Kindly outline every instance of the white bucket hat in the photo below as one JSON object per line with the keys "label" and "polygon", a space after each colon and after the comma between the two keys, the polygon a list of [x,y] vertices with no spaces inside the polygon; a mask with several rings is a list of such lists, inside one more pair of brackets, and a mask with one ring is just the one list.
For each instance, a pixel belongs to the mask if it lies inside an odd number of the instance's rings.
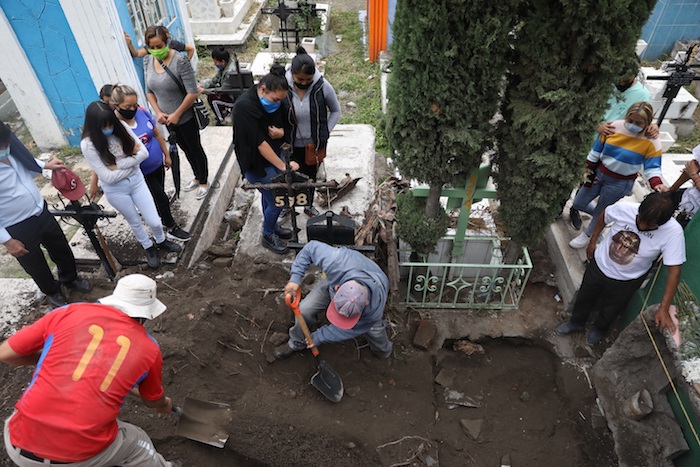
{"label": "white bucket hat", "polygon": [[142,274],[131,274],[120,279],[115,288],[113,294],[100,299],[100,303],[113,306],[119,309],[132,318],[139,318],[154,319],[165,311],[167,307],[156,298],[157,283],[152,279]]}

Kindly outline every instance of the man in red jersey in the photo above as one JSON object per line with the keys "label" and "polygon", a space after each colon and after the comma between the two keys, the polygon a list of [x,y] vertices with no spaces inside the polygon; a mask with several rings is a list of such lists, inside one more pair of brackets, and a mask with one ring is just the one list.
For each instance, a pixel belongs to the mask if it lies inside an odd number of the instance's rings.
{"label": "man in red jersey", "polygon": [[10,458],[19,466],[30,466],[80,463],[80,467],[94,467],[110,465],[168,467],[173,466],[156,451],[150,438],[141,428],[117,419],[125,397],[137,386],[144,404],[160,413],[166,414],[172,411],[172,400],[164,395],[162,384],[162,356],[158,345],[145,329],[142,323],[159,316],[167,307],[156,298],[156,282],[144,275],[134,273],[119,280],[112,295],[100,299],[98,303],[75,303],[55,310],[20,330],[0,345],[0,361],[12,365],[37,365],[30,384],[15,406],[15,412],[5,421],[4,434],[5,447]]}

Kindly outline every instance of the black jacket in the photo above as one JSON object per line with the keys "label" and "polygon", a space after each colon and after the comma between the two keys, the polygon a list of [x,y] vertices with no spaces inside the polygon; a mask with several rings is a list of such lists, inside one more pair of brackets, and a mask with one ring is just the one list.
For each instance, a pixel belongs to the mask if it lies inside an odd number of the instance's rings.
{"label": "black jacket", "polygon": [[[258,152],[258,147],[263,141],[267,141],[276,153],[280,155],[282,143],[289,142],[290,126],[287,119],[289,105],[287,100],[282,101],[279,109],[273,113],[266,113],[260,102],[257,92],[257,85],[248,90],[236,100],[233,112],[234,134],[233,138],[236,155],[243,175],[249,172],[259,177],[264,176],[265,168],[271,164]],[[274,140],[269,137],[268,128],[271,124],[285,130],[285,136],[281,139]]]}

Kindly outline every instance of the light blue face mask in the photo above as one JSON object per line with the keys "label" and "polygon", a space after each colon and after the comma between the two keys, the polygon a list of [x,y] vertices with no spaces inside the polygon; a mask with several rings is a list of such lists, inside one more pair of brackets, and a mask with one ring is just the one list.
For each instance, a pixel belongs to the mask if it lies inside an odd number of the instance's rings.
{"label": "light blue face mask", "polygon": [[7,158],[10,154],[10,150],[9,145],[8,147],[4,149],[0,149],[0,160]]}
{"label": "light blue face mask", "polygon": [[114,129],[112,126],[111,128],[103,129],[101,130],[104,135],[107,136],[112,135],[114,130]]}
{"label": "light blue face mask", "polygon": [[263,96],[260,96],[259,99],[264,109],[267,113],[273,113],[278,110],[282,103],[278,102],[274,102],[270,101]]}
{"label": "light blue face mask", "polygon": [[644,129],[644,128],[638,126],[631,123],[627,123],[626,121],[625,126],[625,127],[629,132],[637,134],[637,133],[641,133]]}

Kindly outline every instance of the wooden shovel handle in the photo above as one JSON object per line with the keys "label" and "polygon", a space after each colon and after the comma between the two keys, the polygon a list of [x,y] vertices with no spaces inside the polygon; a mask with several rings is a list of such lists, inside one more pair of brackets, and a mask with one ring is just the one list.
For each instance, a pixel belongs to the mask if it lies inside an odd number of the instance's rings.
{"label": "wooden shovel handle", "polygon": [[290,292],[285,294],[285,303],[291,308],[297,319],[300,325],[300,326],[314,356],[318,358],[319,352],[318,348],[314,344],[311,334],[299,307],[299,305],[301,298],[301,294],[298,289],[294,295]]}

